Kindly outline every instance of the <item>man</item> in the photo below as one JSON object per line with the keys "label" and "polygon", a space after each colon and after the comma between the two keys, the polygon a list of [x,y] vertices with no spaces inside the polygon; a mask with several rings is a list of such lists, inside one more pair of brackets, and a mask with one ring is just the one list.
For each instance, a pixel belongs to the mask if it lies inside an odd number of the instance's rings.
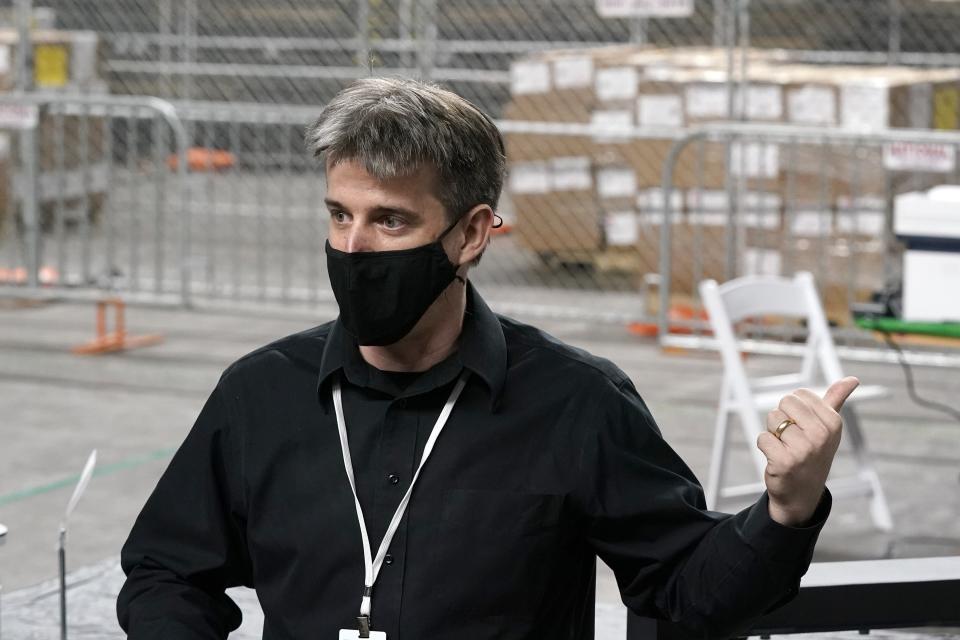
{"label": "man", "polygon": [[851,377],[833,384],[824,400],[803,389],[784,398],[757,444],[768,458],[767,491],[754,506],[734,516],[707,512],[696,478],[664,441],[632,382],[614,365],[490,311],[467,277],[487,246],[505,171],[503,142],[491,120],[456,94],[410,80],[366,79],[337,95],[307,133],[308,147],[325,162],[330,223],[326,255],[340,318],[254,351],[228,368],[141,513],[121,554],[127,580],[117,601],[120,623],[133,640],[223,638],[240,623],[240,612],[223,591],[238,584],[256,588],[265,616],[265,639],[385,637],[394,640],[592,638],[596,556],[613,568],[625,603],[638,614],[680,621],[703,635],[726,636],[795,593],[831,504],[824,483],[840,437],[839,408],[858,382]]}

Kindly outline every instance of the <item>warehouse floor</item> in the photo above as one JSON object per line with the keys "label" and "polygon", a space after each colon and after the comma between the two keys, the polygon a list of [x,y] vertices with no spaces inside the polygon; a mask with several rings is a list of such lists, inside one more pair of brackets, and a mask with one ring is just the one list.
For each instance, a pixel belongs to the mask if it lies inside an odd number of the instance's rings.
{"label": "warehouse floor", "polygon": [[[135,334],[160,333],[166,340],[160,345],[126,353],[96,357],[71,356],[70,348],[92,338],[94,312],[89,304],[18,305],[4,304],[0,309],[0,481],[0,521],[10,528],[7,543],[0,548],[0,578],[4,584],[3,629],[6,639],[52,637],[57,624],[55,544],[59,522],[74,481],[91,449],[99,449],[99,471],[70,522],[69,544],[71,634],[76,637],[121,638],[112,606],[123,577],[117,566],[118,550],[144,501],[225,366],[248,351],[272,339],[332,318],[334,310],[234,314],[153,308],[133,308],[128,315],[129,330]],[[846,363],[847,371],[870,383],[889,385],[893,396],[861,407],[861,415],[898,525],[894,534],[881,534],[872,528],[862,499],[838,500],[817,549],[816,561],[960,555],[960,424],[908,401],[899,366]],[[714,413],[722,368],[715,354],[692,352],[666,355],[653,343],[634,338],[620,325],[542,318],[534,322],[564,340],[616,361],[634,380],[667,437],[701,479],[706,475]],[[624,614],[611,573],[601,566],[598,584],[598,638],[623,638]],[[919,390],[930,399],[952,403],[960,390],[960,376],[952,369],[914,368]],[[259,637],[260,614],[253,593],[239,593],[248,615],[238,637]],[[780,359],[751,357],[751,367],[768,372],[786,365]]]}

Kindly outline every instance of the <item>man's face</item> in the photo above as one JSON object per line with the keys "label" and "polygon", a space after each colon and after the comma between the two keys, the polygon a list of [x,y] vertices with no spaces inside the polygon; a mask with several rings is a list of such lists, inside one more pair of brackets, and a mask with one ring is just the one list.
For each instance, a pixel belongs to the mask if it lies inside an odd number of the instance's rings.
{"label": "man's face", "polygon": [[445,209],[437,197],[437,179],[435,171],[429,167],[422,167],[411,175],[381,181],[368,173],[360,164],[353,161],[346,161],[335,165],[327,164],[327,190],[325,202],[330,215],[329,240],[332,248],[345,252],[387,251],[413,248],[435,241],[448,225]]}

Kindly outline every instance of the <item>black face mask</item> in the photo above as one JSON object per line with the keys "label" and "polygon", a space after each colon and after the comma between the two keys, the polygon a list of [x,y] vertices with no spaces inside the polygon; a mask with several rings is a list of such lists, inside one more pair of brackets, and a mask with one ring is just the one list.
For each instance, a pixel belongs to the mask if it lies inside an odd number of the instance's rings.
{"label": "black face mask", "polygon": [[437,297],[456,279],[463,281],[456,273],[457,266],[451,263],[440,242],[460,220],[458,219],[443,232],[434,242],[410,249],[374,252],[343,252],[332,248],[328,239],[326,246],[328,273],[335,297],[339,305],[341,325],[363,345],[381,346],[395,343],[410,332]]}

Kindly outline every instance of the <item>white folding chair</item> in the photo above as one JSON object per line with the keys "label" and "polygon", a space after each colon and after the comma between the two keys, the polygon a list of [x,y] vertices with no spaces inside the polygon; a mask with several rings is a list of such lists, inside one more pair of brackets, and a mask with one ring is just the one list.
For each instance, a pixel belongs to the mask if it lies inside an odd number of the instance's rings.
{"label": "white folding chair", "polygon": [[[722,500],[755,495],[762,491],[766,459],[755,445],[756,439],[766,428],[763,416],[777,406],[781,397],[799,387],[807,387],[822,395],[828,384],[843,377],[841,366],[824,312],[811,273],[799,272],[792,278],[761,276],[741,277],[719,286],[714,280],[702,281],[698,287],[724,363],[724,374],[716,422],[706,496],[708,507],[715,510]],[[749,379],[743,362],[734,326],[746,318],[775,317],[806,320],[807,336],[799,373]],[[862,385],[850,397],[841,411],[844,422],[843,441],[849,443],[857,466],[856,473],[847,477],[831,475],[828,485],[835,496],[861,495],[870,497],[870,513],[877,528],[886,531],[892,530],[892,517],[877,474],[872,466],[858,418],[853,406],[856,402],[889,395],[884,386]],[[735,486],[723,486],[729,439],[728,420],[731,415],[737,416],[761,482]]]}

